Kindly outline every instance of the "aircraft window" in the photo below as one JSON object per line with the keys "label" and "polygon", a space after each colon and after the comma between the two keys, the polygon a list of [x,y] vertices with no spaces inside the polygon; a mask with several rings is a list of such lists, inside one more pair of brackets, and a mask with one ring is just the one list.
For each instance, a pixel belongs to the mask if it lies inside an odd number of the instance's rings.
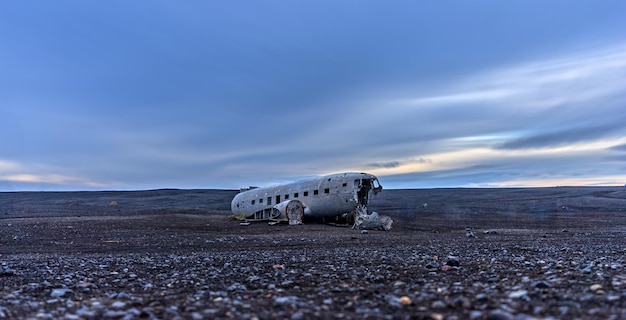
{"label": "aircraft window", "polygon": [[304,191],[303,196],[306,196],[304,197],[308,196],[308,191]]}
{"label": "aircraft window", "polygon": [[299,194],[300,193],[294,193],[294,198],[298,198]]}
{"label": "aircraft window", "polygon": [[271,203],[272,197],[267,197],[267,204],[270,205],[271,205]]}
{"label": "aircraft window", "polygon": [[313,193],[314,195],[318,195],[318,190],[314,190]]}
{"label": "aircraft window", "polygon": [[324,191],[324,193],[328,194],[330,192],[329,188],[325,188]]}
{"label": "aircraft window", "polygon": [[252,200],[251,203],[253,206],[255,204],[255,200]]}

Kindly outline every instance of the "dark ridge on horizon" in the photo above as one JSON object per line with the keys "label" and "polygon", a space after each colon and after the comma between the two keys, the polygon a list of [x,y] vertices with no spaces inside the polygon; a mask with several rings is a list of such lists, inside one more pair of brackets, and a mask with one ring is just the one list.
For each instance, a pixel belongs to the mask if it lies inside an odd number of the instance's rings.
{"label": "dark ridge on horizon", "polygon": [[[117,190],[113,189],[109,190],[30,190],[4,191],[0,191],[0,193],[46,193],[50,194],[57,193],[117,193],[150,192],[195,192],[218,191],[235,191],[239,192],[239,189],[205,188],[192,188],[188,189],[184,188],[156,188],[154,189],[139,189]],[[613,186],[559,186],[517,187],[431,187],[409,188],[383,188],[383,191],[391,191],[434,190],[522,190],[526,189],[530,190],[545,189],[583,189],[587,188],[591,189],[618,188],[626,188],[626,185],[615,185]]]}
{"label": "dark ridge on horizon", "polygon": [[541,189],[553,189],[582,188],[626,188],[626,185],[622,186],[621,185],[609,186],[600,186],[595,185],[591,186],[556,186],[518,187],[450,187],[412,188],[383,188],[383,191],[400,190],[406,191],[411,190],[522,190],[526,189],[530,190]]}
{"label": "dark ridge on horizon", "polygon": [[121,193],[128,192],[126,193],[139,192],[187,192],[210,191],[240,191],[237,189],[228,189],[210,188],[206,189],[198,188],[187,189],[181,188],[159,188],[155,189],[140,189],[118,190],[110,189],[112,190],[49,190],[29,190],[7,191],[0,191],[0,195],[2,193],[46,193],[50,194],[55,193]]}

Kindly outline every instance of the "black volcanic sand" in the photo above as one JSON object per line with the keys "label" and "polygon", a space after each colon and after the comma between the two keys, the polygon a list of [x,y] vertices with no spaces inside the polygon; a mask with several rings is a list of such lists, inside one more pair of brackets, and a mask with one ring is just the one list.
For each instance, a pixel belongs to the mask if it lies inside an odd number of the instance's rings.
{"label": "black volcanic sand", "polygon": [[[386,190],[371,201],[370,210],[389,215],[395,220],[392,231],[368,231],[313,223],[299,226],[255,224],[244,226],[229,218],[230,201],[236,192],[216,190],[166,190],[123,192],[40,192],[0,193],[0,319],[18,318],[63,319],[308,319],[312,318],[391,319],[626,319],[626,187],[560,188],[523,189],[460,189]],[[468,226],[476,237],[467,237]]]}

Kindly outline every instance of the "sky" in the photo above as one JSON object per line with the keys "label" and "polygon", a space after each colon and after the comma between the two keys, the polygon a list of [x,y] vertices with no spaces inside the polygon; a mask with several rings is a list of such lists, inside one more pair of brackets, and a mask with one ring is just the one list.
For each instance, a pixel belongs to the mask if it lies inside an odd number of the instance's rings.
{"label": "sky", "polygon": [[597,186],[626,184],[626,1],[479,1],[281,1],[125,1],[0,1],[0,191],[121,190],[171,188],[236,189],[240,187],[271,185],[317,175],[351,171],[374,173],[385,188]]}

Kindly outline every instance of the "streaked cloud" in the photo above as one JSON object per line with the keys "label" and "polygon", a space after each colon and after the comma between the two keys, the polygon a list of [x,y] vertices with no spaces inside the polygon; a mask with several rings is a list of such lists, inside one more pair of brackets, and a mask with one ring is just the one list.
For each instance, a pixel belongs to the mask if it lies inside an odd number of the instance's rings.
{"label": "streaked cloud", "polygon": [[65,175],[53,172],[66,171],[48,167],[45,165],[37,165],[29,166],[0,159],[0,186],[7,191],[19,190],[24,186],[33,185],[37,185],[41,187],[46,186],[65,186],[70,189],[93,188],[103,188],[112,187],[100,182],[91,181],[88,179],[75,176]]}
{"label": "streaked cloud", "polygon": [[610,123],[605,125],[599,125],[595,127],[562,128],[562,131],[550,132],[545,132],[534,135],[525,136],[510,140],[503,143],[496,148],[502,149],[523,149],[549,147],[556,147],[566,145],[573,143],[588,141],[592,141],[612,135],[624,135],[624,130],[623,125],[616,123]]}
{"label": "streaked cloud", "polygon": [[37,175],[33,174],[17,174],[13,175],[0,176],[0,180],[15,182],[19,183],[38,184],[62,185],[75,186],[82,186],[90,188],[101,188],[106,187],[106,185],[78,178],[65,176],[54,174]]}
{"label": "streaked cloud", "polygon": [[621,144],[619,145],[612,146],[608,149],[612,150],[617,151],[626,151],[626,144]]}

